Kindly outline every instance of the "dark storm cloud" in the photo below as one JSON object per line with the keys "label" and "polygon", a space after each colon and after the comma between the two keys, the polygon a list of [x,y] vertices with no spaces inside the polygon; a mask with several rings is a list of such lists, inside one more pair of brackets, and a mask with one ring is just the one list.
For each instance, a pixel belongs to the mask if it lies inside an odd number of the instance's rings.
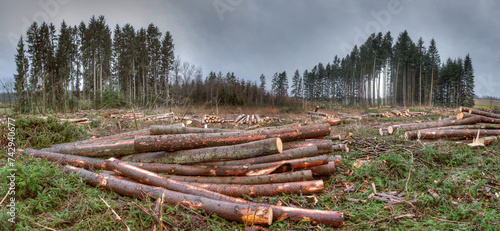
{"label": "dark storm cloud", "polygon": [[[11,78],[15,71],[14,58],[15,50],[9,37],[14,37],[14,47],[17,40],[13,34],[19,35],[25,32],[25,21],[38,20],[45,14],[58,28],[63,19],[72,26],[82,21],[87,22],[92,15],[105,15],[111,29],[117,24],[122,26],[128,22],[137,29],[145,27],[152,22],[159,27],[162,32],[169,31],[173,34],[176,52],[183,60],[202,66],[205,76],[210,71],[235,72],[237,77],[257,81],[261,73],[266,74],[269,83],[272,73],[286,71],[291,76],[297,68],[301,73],[306,69],[310,69],[319,62],[327,63],[332,61],[335,55],[342,57],[355,45],[363,42],[369,34],[378,30],[384,33],[390,30],[395,40],[399,33],[406,29],[415,43],[421,35],[427,47],[431,38],[436,39],[442,62],[449,57],[453,59],[470,54],[475,68],[477,94],[499,96],[500,79],[495,75],[499,72],[500,54],[499,2],[491,1],[415,1],[408,0],[368,1],[324,1],[316,0],[308,1],[290,0],[286,1],[208,0],[166,1],[157,0],[143,1],[101,1],[45,0],[33,1],[23,0],[4,3],[1,11],[0,30],[1,37],[0,76]],[[50,3],[58,3],[50,8]]]}

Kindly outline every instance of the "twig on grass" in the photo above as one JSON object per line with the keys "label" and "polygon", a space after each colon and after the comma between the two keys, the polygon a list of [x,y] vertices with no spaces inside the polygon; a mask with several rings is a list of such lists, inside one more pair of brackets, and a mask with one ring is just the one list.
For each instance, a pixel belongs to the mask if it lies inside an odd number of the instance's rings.
{"label": "twig on grass", "polygon": [[130,231],[130,229],[126,224],[121,218],[110,206],[101,196],[100,198],[105,204],[113,213],[117,218],[127,229],[127,231]]}
{"label": "twig on grass", "polygon": [[428,215],[431,219],[437,220],[443,222],[451,223],[460,224],[470,224],[470,222],[464,222],[454,221],[443,219],[442,219]]}
{"label": "twig on grass", "polygon": [[56,230],[42,225],[36,222],[32,221],[31,220],[32,223],[38,226],[48,230],[56,231]]}
{"label": "twig on grass", "polygon": [[10,190],[8,190],[8,191],[1,201],[0,200],[0,205],[3,204],[3,203],[9,194],[10,192]]}

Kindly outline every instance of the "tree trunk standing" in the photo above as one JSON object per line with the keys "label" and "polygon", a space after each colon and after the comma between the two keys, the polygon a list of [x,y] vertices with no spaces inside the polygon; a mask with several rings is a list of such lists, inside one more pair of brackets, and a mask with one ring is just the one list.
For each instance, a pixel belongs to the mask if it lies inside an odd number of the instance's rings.
{"label": "tree trunk standing", "polygon": [[376,84],[375,85],[376,78],[376,74],[375,76],[376,71],[375,68],[376,70],[376,65],[377,55],[375,54],[373,65],[372,77],[373,81],[372,97],[371,102],[371,106],[374,106],[375,104],[375,98]]}
{"label": "tree trunk standing", "polygon": [[419,72],[419,106],[421,106],[422,102],[422,62],[420,59]]}
{"label": "tree trunk standing", "polygon": [[399,61],[398,59],[396,70],[395,77],[392,78],[394,78],[394,82],[393,97],[394,105],[397,105],[397,98],[398,83],[397,79],[398,80],[399,63]]}
{"label": "tree trunk standing", "polygon": [[100,80],[99,86],[100,92],[100,96],[102,99],[103,91],[103,73],[102,58],[100,58],[100,63],[99,67],[100,75],[99,81]]}
{"label": "tree trunk standing", "polygon": [[409,64],[405,63],[403,71],[403,81],[402,85],[403,83],[402,89],[403,87],[402,91],[403,95],[403,106],[406,107],[406,102],[407,86],[406,87],[407,80],[407,73],[408,69],[407,65]]}
{"label": "tree trunk standing", "polygon": [[383,90],[384,89],[383,93],[384,97],[384,105],[387,105],[388,103],[388,99],[387,101],[388,95],[387,96],[388,84],[388,61],[386,58],[384,73],[384,86]]}
{"label": "tree trunk standing", "polygon": [[96,98],[97,83],[96,68],[96,55],[94,50],[93,52],[93,62],[92,60],[93,66],[93,87],[92,85],[93,93],[93,100],[97,99]]}
{"label": "tree trunk standing", "polygon": [[433,66],[431,70],[431,75],[430,90],[429,102],[429,106],[432,106],[433,92],[433,78],[434,80],[433,76],[434,68]]}

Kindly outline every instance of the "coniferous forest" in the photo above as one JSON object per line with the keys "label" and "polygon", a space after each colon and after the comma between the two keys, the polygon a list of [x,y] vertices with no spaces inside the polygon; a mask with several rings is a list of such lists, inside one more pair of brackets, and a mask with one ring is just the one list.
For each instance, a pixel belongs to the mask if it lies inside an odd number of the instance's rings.
{"label": "coniferous forest", "polygon": [[290,104],[304,101],[327,102],[344,106],[370,106],[389,105],[412,106],[474,106],[474,70],[470,56],[441,59],[434,38],[427,42],[420,38],[414,42],[406,30],[395,37],[389,32],[373,34],[362,44],[354,46],[351,52],[343,58],[333,54],[332,62],[320,63],[306,70],[297,70],[293,73],[277,72],[271,76],[260,75],[259,81],[251,81],[240,78],[233,72],[225,73],[213,70],[204,75],[202,68],[186,61],[175,55],[174,41],[169,31],[163,32],[152,23],[146,28],[136,28],[129,24],[112,28],[107,24],[104,16],[93,16],[87,23],[83,21],[78,25],[68,25],[63,21],[58,29],[51,23],[32,23],[25,35],[20,38],[15,59],[17,70],[15,75],[16,111],[26,113],[66,112],[80,109],[134,106],[143,107],[167,107],[186,104],[251,105]]}

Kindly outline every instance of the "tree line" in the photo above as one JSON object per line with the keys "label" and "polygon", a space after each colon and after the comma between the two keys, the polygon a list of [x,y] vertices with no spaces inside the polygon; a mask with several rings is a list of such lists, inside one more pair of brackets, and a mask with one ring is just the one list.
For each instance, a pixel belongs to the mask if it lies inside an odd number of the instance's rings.
{"label": "tree line", "polygon": [[[428,47],[424,47],[424,40],[420,37],[417,43],[413,42],[407,31],[400,33],[395,42],[390,32],[385,33],[371,34],[364,44],[354,46],[351,52],[342,58],[335,56],[332,62],[325,65],[320,63],[301,74],[297,69],[292,77],[291,96],[295,99],[302,99],[314,101],[332,101],[342,105],[356,105],[367,106],[390,105],[413,106],[429,105],[455,107],[462,105],[470,107],[474,105],[474,71],[470,57],[467,53],[465,59],[459,58],[453,60],[449,57],[446,62],[441,63],[435,40],[431,39]],[[275,90],[279,90],[278,83]]]}
{"label": "tree line", "polygon": [[42,113],[50,111],[62,112],[88,108],[99,108],[129,106],[167,106],[193,104],[234,105],[261,105],[307,101],[330,101],[340,105],[352,105],[373,106],[386,104],[407,106],[418,105],[435,105],[444,106],[473,105],[474,74],[470,56],[441,63],[435,40],[431,40],[427,49],[421,37],[415,45],[406,31],[402,32],[394,43],[390,32],[373,34],[362,45],[354,47],[351,53],[342,58],[335,56],[332,63],[314,65],[312,69],[301,72],[297,69],[291,78],[291,88],[286,71],[276,72],[271,78],[270,90],[266,90],[266,76],[262,73],[259,83],[239,78],[232,72],[224,73],[212,71],[204,78],[202,69],[175,56],[173,38],[169,31],[163,33],[152,23],[146,28],[135,29],[132,25],[115,26],[113,30],[107,25],[104,16],[92,16],[87,24],[82,21],[79,25],[69,26],[63,20],[58,31],[53,24],[33,22],[24,36],[20,38],[15,59],[18,73],[14,75],[16,98],[15,111]]}

